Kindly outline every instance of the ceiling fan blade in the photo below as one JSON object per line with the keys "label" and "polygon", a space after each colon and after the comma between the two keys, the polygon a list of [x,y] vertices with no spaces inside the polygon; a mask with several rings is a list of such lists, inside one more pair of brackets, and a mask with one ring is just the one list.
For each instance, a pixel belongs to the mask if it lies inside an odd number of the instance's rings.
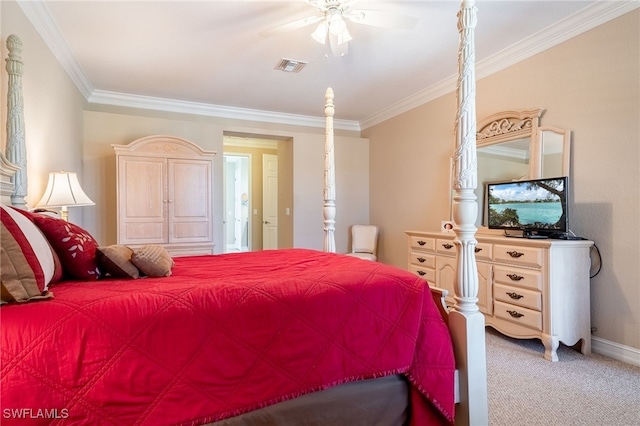
{"label": "ceiling fan blade", "polygon": [[260,32],[259,34],[264,37],[267,37],[291,31],[295,30],[311,25],[320,21],[325,18],[322,16],[310,16],[305,18],[294,21]]}
{"label": "ceiling fan blade", "polygon": [[419,20],[417,17],[409,15],[393,14],[393,13],[370,10],[355,10],[351,11],[344,11],[343,16],[347,18],[352,22],[362,24],[380,27],[406,29],[410,29],[416,26]]}

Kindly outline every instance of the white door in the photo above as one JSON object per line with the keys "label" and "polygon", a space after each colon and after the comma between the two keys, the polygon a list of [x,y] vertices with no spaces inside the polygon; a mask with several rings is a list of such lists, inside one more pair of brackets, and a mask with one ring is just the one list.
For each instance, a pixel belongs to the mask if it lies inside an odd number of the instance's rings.
{"label": "white door", "polygon": [[274,249],[278,248],[278,167],[277,155],[265,154],[263,156],[263,245],[263,249]]}

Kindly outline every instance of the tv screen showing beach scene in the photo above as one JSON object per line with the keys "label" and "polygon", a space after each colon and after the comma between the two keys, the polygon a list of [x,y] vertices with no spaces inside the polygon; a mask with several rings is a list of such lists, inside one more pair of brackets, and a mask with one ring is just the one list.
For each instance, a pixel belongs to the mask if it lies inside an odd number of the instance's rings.
{"label": "tv screen showing beach scene", "polygon": [[487,184],[487,210],[488,227],[494,229],[514,229],[567,232],[567,177],[495,183]]}

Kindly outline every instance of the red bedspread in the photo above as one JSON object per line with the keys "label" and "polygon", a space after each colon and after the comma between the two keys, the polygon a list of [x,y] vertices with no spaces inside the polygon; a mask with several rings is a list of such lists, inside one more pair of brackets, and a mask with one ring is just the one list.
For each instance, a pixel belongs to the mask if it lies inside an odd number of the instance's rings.
{"label": "red bedspread", "polygon": [[1,424],[24,424],[24,416],[43,424],[142,425],[204,424],[344,382],[404,372],[412,384],[412,424],[426,424],[429,406],[435,407],[451,422],[454,410],[453,393],[454,361],[450,337],[424,282],[410,273],[383,264],[309,250],[295,249],[211,256],[176,258],[172,277],[61,283],[52,287],[55,299],[1,307]]}

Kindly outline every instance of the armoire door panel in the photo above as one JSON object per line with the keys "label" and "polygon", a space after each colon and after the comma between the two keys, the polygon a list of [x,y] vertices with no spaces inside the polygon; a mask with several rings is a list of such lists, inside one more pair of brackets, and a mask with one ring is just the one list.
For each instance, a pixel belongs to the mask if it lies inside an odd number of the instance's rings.
{"label": "armoire door panel", "polygon": [[130,221],[124,224],[124,237],[123,244],[161,244],[167,242],[166,227],[162,222],[151,223],[149,222],[134,222]]}
{"label": "armoire door panel", "polygon": [[170,159],[168,163],[169,172],[168,177],[169,207],[169,243],[197,242],[210,241],[212,236],[211,217],[211,161],[180,159]]}
{"label": "armoire door panel", "polygon": [[210,237],[209,227],[207,222],[183,222],[179,223],[174,223],[172,229],[170,242],[183,242],[190,241],[195,242],[204,241],[208,241]]}
{"label": "armoire door panel", "polygon": [[160,158],[149,158],[129,157],[125,156],[120,159],[119,166],[119,181],[120,201],[118,211],[119,216],[120,234],[119,243],[124,244],[151,243],[160,243],[165,242],[167,237],[166,220],[166,189],[165,185],[166,161]]}
{"label": "armoire door panel", "polygon": [[169,198],[172,205],[172,217],[177,219],[182,218],[201,218],[205,220],[209,220],[211,201],[211,175],[210,162],[194,160],[169,160],[169,182],[168,189],[170,196]]}

